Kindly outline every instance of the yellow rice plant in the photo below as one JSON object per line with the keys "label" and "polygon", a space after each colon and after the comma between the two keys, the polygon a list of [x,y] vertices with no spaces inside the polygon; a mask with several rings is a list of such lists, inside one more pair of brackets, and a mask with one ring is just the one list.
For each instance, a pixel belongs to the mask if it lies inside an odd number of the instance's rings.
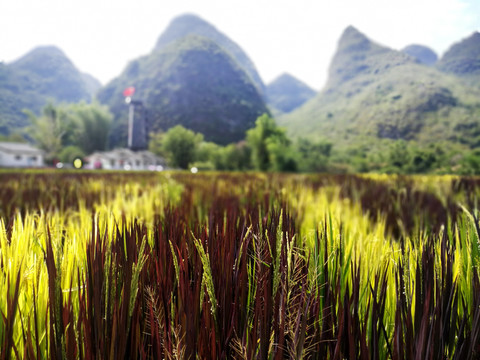
{"label": "yellow rice plant", "polygon": [[[169,204],[178,204],[183,187],[175,181],[159,177],[155,186],[146,186],[134,181],[119,184],[111,183],[107,184],[99,179],[90,179],[74,191],[98,193],[94,210],[87,208],[81,196],[76,210],[27,212],[23,217],[18,213],[8,225],[4,219],[0,219],[0,293],[12,295],[17,274],[20,274],[19,296],[13,334],[13,340],[16,347],[21,350],[27,345],[23,343],[22,329],[29,328],[38,334],[41,353],[46,354],[49,319],[47,311],[49,300],[47,267],[45,263],[47,238],[51,240],[61,288],[65,298],[71,295],[73,307],[78,307],[78,275],[84,276],[86,256],[86,245],[92,234],[92,222],[102,234],[107,228],[109,232],[107,238],[111,239],[122,217],[129,224],[134,218],[152,225],[155,215],[161,215],[161,211]],[[1,296],[0,301],[0,312],[7,314],[7,296]],[[19,184],[12,184],[20,191]]]}
{"label": "yellow rice plant", "polygon": [[[385,223],[381,220],[374,223],[363,213],[358,203],[354,199],[342,198],[339,193],[340,186],[329,186],[321,188],[317,191],[308,188],[304,188],[298,192],[291,194],[290,203],[292,207],[300,209],[304,219],[300,226],[302,235],[310,251],[315,251],[315,238],[317,230],[325,230],[327,236],[330,266],[332,270],[338,267],[341,273],[341,290],[345,291],[347,284],[351,287],[351,266],[360,264],[361,278],[364,299],[360,303],[366,307],[370,293],[369,285],[373,285],[375,276],[388,268],[388,281],[394,284],[394,276],[395,266],[401,253],[399,244],[386,236]],[[389,294],[386,306],[389,317],[393,322],[395,303],[395,289],[392,285],[388,290]]]}

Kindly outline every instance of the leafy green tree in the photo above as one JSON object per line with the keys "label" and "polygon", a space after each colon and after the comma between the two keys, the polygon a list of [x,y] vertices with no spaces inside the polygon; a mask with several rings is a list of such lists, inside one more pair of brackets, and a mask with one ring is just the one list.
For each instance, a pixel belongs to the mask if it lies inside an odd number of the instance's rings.
{"label": "leafy green tree", "polygon": [[83,103],[58,106],[49,103],[44,108],[41,116],[37,116],[32,113],[27,111],[31,124],[27,131],[28,134],[46,154],[45,158],[47,162],[51,162],[55,159],[68,158],[67,154],[72,153],[72,148],[62,154],[62,150],[66,147],[73,147],[78,154],[89,154],[98,150],[105,150],[112,120],[112,116],[107,108],[97,103],[88,104],[83,102]]}
{"label": "leafy green tree", "polygon": [[68,143],[78,146],[85,154],[89,154],[95,151],[101,151],[107,148],[108,137],[113,118],[107,107],[103,106],[96,102],[89,104],[83,102],[67,106],[67,116],[71,118],[66,122],[71,126],[69,134],[73,134],[75,138],[69,139]]}
{"label": "leafy green tree", "polygon": [[247,131],[247,143],[251,149],[252,164],[255,169],[263,171],[270,170],[284,171],[288,170],[292,167],[294,160],[289,150],[290,142],[284,129],[277,126],[274,119],[265,114],[257,118],[255,127]]}
{"label": "leafy green tree", "polygon": [[294,150],[290,145],[290,141],[284,137],[273,136],[267,140],[267,149],[269,154],[270,164],[269,169],[273,171],[286,172],[293,172],[297,171],[297,155]]}
{"label": "leafy green tree", "polygon": [[331,154],[332,144],[326,141],[322,141],[314,142],[306,138],[302,138],[297,141],[296,148],[299,158],[299,170],[305,172],[323,172],[327,171],[328,167],[329,159]]}
{"label": "leafy green tree", "polygon": [[250,158],[251,154],[250,149],[245,142],[238,142],[240,143],[230,144],[226,146],[218,146],[216,152],[211,154],[210,161],[215,165],[215,169],[220,170],[234,171],[237,170],[246,170],[250,168]]}
{"label": "leafy green tree", "polygon": [[219,161],[220,153],[223,147],[212,142],[201,142],[198,147],[196,157],[196,161],[207,163],[211,163],[216,168],[215,164]]}
{"label": "leafy green tree", "polygon": [[475,149],[470,152],[466,154],[465,155],[462,160],[460,164],[460,170],[459,172],[464,175],[476,175],[480,174],[480,149]]}
{"label": "leafy green tree", "polygon": [[50,103],[44,107],[41,116],[38,117],[30,111],[26,111],[31,124],[27,131],[27,132],[34,140],[39,148],[44,149],[46,162],[51,162],[55,159],[57,159],[68,133],[67,117],[63,108],[57,107]]}
{"label": "leafy green tree", "polygon": [[395,173],[416,174],[436,172],[447,172],[449,167],[447,158],[448,154],[442,144],[430,144],[427,146],[421,146],[417,143],[413,142],[407,142],[403,140],[399,140],[390,144],[387,152],[386,161],[386,165],[382,170],[389,173]]}
{"label": "leafy green tree", "polygon": [[398,140],[391,143],[388,150],[387,161],[387,166],[384,170],[388,173],[408,173],[409,167],[411,160],[411,155],[408,148],[406,141],[402,140]]}
{"label": "leafy green tree", "polygon": [[198,147],[197,152],[195,156],[195,162],[190,165],[194,166],[200,170],[210,170],[221,169],[221,154],[223,147],[212,142],[201,142]]}
{"label": "leafy green tree", "polygon": [[148,147],[149,151],[150,151],[158,156],[165,157],[164,150],[162,146],[162,142],[165,134],[164,132],[159,132],[155,133],[150,133],[149,136],[149,140]]}
{"label": "leafy green tree", "polygon": [[224,149],[223,157],[224,163],[224,169],[229,170],[247,170],[251,168],[251,149],[245,141],[241,142],[227,145]]}
{"label": "leafy green tree", "polygon": [[86,155],[82,149],[77,146],[72,145],[68,145],[68,146],[62,148],[58,155],[58,158],[61,162],[66,163],[72,164],[75,159],[84,157]]}
{"label": "leafy green tree", "polygon": [[412,149],[411,152],[411,162],[407,172],[412,173],[425,173],[429,172],[436,167],[438,154],[437,154],[429,149]]}
{"label": "leafy green tree", "polygon": [[163,153],[167,155],[167,158],[171,166],[187,169],[189,165],[195,161],[198,148],[203,139],[203,135],[194,133],[193,131],[187,129],[180,125],[174,126],[176,127],[171,128],[163,135],[161,143]]}

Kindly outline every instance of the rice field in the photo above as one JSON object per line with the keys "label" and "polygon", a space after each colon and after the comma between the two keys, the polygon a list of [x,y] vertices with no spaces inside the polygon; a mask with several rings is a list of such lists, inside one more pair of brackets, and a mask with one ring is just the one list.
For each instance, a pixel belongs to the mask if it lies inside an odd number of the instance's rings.
{"label": "rice field", "polygon": [[151,173],[8,171],[0,172],[0,359],[456,359],[480,359],[480,229],[478,205],[480,178],[418,176],[412,177],[373,175],[297,175],[250,173]]}

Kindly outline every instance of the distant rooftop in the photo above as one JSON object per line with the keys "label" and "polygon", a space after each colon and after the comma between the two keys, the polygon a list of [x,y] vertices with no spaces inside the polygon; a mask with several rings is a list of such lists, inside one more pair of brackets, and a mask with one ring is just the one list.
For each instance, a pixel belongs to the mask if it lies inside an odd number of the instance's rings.
{"label": "distant rooftop", "polygon": [[84,159],[88,162],[94,161],[99,158],[111,160],[131,162],[132,161],[140,161],[144,163],[161,164],[165,165],[165,159],[156,155],[149,151],[133,151],[129,149],[125,148],[118,148],[113,150],[104,152],[96,152],[89,155]]}
{"label": "distant rooftop", "polygon": [[7,142],[0,142],[0,151],[7,152],[7,153],[24,154],[35,154],[42,153],[43,151],[27,143]]}

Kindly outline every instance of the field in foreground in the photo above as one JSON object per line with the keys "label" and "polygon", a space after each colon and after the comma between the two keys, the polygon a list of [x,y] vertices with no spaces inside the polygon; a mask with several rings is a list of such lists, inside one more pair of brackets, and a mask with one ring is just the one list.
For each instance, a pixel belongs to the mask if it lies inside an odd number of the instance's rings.
{"label": "field in foreground", "polygon": [[480,232],[476,199],[480,193],[480,178],[242,174],[27,172],[4,172],[0,174],[0,359],[14,358],[35,359],[212,359],[227,358],[250,359],[385,359],[480,359]]}

